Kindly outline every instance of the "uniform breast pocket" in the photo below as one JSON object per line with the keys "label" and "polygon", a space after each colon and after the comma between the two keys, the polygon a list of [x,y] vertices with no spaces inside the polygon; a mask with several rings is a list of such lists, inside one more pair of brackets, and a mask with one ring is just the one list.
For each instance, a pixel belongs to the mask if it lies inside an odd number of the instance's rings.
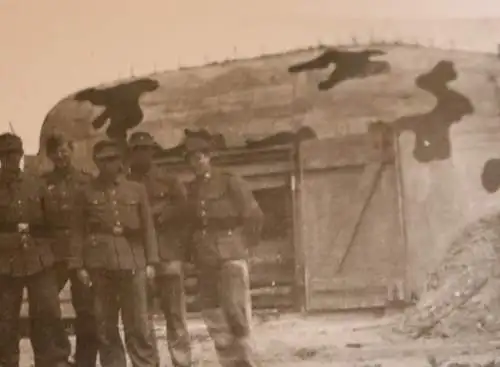
{"label": "uniform breast pocket", "polygon": [[86,196],[85,205],[88,213],[90,218],[89,218],[91,222],[95,222],[99,223],[106,213],[106,208],[107,204],[104,195],[92,195],[87,197]]}
{"label": "uniform breast pocket", "polygon": [[130,229],[139,229],[141,224],[139,208],[140,203],[137,199],[129,198],[123,198],[117,202],[118,210],[119,215],[121,223],[126,227]]}
{"label": "uniform breast pocket", "polygon": [[222,231],[217,235],[216,242],[218,251],[222,259],[229,260],[236,260],[245,258],[247,253],[245,247],[241,233],[239,230],[229,230],[227,231]]}
{"label": "uniform breast pocket", "polygon": [[227,197],[223,197],[215,199],[207,200],[207,213],[209,217],[220,218],[225,218],[229,219],[238,216],[238,212],[234,206],[231,200]]}
{"label": "uniform breast pocket", "polygon": [[153,193],[151,202],[151,206],[153,211],[155,215],[159,215],[162,212],[166,205],[169,205],[170,201],[171,201],[167,192],[166,191],[158,190]]}

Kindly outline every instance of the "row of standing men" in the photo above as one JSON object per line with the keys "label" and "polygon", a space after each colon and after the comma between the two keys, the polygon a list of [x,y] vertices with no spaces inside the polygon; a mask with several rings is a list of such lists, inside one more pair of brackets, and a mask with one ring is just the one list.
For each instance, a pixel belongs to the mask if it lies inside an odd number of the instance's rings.
{"label": "row of standing men", "polygon": [[[24,288],[28,291],[30,335],[36,367],[61,367],[66,366],[95,367],[98,355],[102,367],[126,367],[126,353],[134,367],[155,367],[161,364],[153,327],[151,293],[156,296],[166,321],[167,340],[172,364],[177,367],[194,365],[187,325],[183,268],[187,261],[196,265],[203,317],[222,367],[257,366],[251,343],[251,303],[247,256],[259,241],[263,215],[246,182],[236,175],[212,166],[210,142],[197,137],[187,138],[185,157],[194,174],[194,179],[185,186],[178,178],[164,173],[153,164],[154,141],[148,133],[136,132],[130,137],[126,151],[114,140],[102,140],[94,145],[93,157],[99,173],[95,177],[74,168],[72,162],[73,144],[62,135],[54,134],[46,140],[46,151],[55,168],[39,177],[20,171],[23,148],[21,138],[5,132],[0,139],[0,367],[15,367],[19,365],[19,317]],[[70,362],[71,347],[61,317],[59,293],[69,280],[71,287],[71,296],[76,315],[75,325],[76,343],[74,361]],[[124,348],[119,331],[119,314],[122,320],[125,342]],[[125,158],[129,169],[124,171]]]}

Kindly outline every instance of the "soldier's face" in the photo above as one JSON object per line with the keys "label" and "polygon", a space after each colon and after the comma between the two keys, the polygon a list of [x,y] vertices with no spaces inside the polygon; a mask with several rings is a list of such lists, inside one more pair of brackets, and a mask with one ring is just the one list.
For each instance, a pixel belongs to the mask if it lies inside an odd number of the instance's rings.
{"label": "soldier's face", "polygon": [[140,147],[135,147],[131,150],[129,158],[129,163],[130,161],[131,166],[145,166],[149,165],[152,161],[153,159],[154,151],[151,147],[145,146],[138,146]]}
{"label": "soldier's face", "polygon": [[71,145],[68,143],[64,143],[55,151],[48,154],[48,157],[57,168],[63,168],[67,167],[71,164],[72,150],[73,152]]}
{"label": "soldier's face", "polygon": [[0,157],[1,165],[2,169],[6,171],[15,171],[19,170],[20,166],[21,158],[22,160],[23,153],[19,151],[10,151],[3,153]]}
{"label": "soldier's face", "polygon": [[191,168],[196,175],[202,175],[210,171],[211,165],[210,159],[210,155],[206,153],[200,152],[196,152],[191,154],[188,156],[188,162]]}
{"label": "soldier's face", "polygon": [[121,172],[122,168],[122,162],[119,156],[113,156],[111,157],[103,157],[96,160],[96,164],[101,174],[111,177],[115,177]]}

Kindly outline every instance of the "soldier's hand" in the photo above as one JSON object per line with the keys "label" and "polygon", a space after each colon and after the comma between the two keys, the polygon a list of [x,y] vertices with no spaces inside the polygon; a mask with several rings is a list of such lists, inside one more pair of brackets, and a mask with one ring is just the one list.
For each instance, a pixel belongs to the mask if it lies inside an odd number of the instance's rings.
{"label": "soldier's hand", "polygon": [[88,273],[85,269],[81,269],[77,271],[77,276],[78,278],[82,283],[83,284],[88,287],[91,287],[92,285],[89,274]]}
{"label": "soldier's hand", "polygon": [[146,274],[148,279],[150,280],[154,279],[156,274],[154,266],[150,265],[149,264],[146,268]]}

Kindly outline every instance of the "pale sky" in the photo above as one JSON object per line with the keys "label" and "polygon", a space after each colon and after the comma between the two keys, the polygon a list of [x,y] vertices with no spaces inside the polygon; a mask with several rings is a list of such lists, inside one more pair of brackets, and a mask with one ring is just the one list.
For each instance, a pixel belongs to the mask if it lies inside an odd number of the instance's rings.
{"label": "pale sky", "polygon": [[[38,149],[38,134],[43,119],[52,106],[68,94],[82,88],[135,74],[139,75],[184,65],[196,65],[232,57],[252,57],[264,52],[278,52],[288,49],[313,45],[321,41],[327,43],[347,42],[353,35],[360,39],[377,38],[406,40],[462,48],[494,52],[500,41],[500,0],[421,0],[417,1],[395,0],[210,0],[30,0],[0,0],[0,45],[2,49],[0,60],[0,131],[8,130],[8,121],[12,122],[16,131],[25,141],[27,153],[34,154]],[[444,18],[470,18],[459,22],[440,22]],[[497,18],[485,21],[484,17]]]}

